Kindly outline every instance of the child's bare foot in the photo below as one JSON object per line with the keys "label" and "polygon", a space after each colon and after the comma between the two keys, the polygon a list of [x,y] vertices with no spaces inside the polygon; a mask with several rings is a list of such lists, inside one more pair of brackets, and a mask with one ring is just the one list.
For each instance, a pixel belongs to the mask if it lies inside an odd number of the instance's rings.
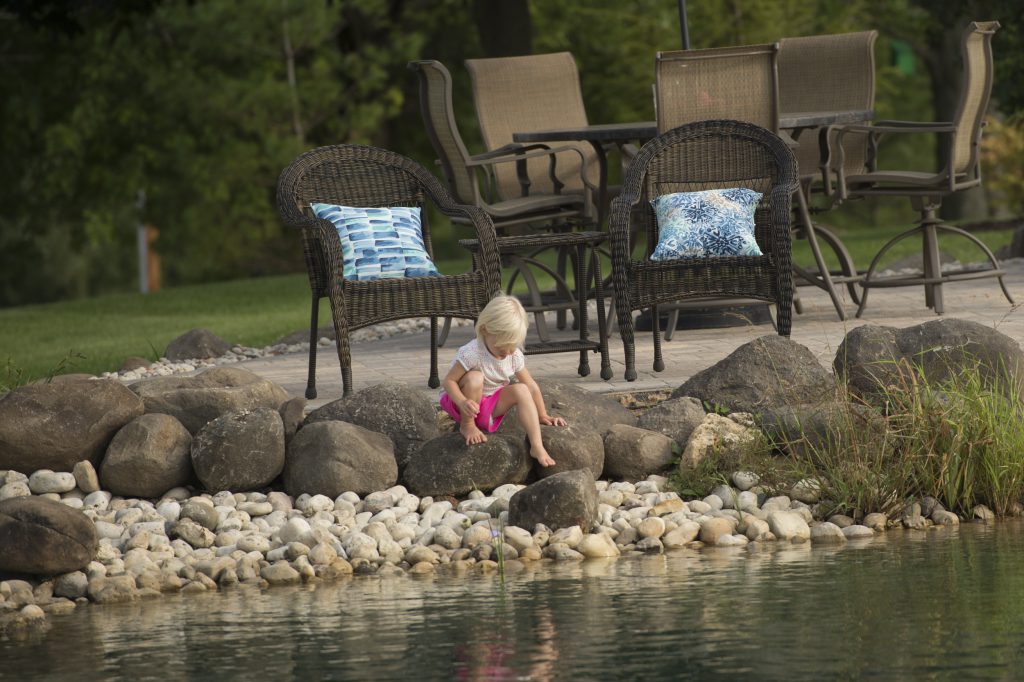
{"label": "child's bare foot", "polygon": [[531,446],[531,456],[537,460],[542,467],[548,467],[556,464],[555,460],[552,459],[549,454],[543,446]]}
{"label": "child's bare foot", "polygon": [[487,436],[472,422],[460,425],[460,433],[465,437],[467,445],[470,445],[484,442],[487,440]]}

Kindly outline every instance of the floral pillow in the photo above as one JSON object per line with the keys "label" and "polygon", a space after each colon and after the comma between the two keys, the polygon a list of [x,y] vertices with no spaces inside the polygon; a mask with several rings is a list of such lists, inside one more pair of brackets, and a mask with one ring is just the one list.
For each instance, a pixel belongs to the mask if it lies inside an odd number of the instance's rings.
{"label": "floral pillow", "polygon": [[420,207],[358,208],[318,203],[312,203],[312,208],[317,217],[331,221],[334,225],[341,241],[343,261],[343,275],[346,280],[366,281],[390,278],[440,276],[439,272],[427,253],[422,236]]}
{"label": "floral pillow", "polygon": [[754,236],[754,213],[762,194],[746,188],[729,188],[702,191],[673,193],[659,196],[652,201],[659,230],[659,241],[650,259],[655,261],[691,258],[734,256],[762,256]]}

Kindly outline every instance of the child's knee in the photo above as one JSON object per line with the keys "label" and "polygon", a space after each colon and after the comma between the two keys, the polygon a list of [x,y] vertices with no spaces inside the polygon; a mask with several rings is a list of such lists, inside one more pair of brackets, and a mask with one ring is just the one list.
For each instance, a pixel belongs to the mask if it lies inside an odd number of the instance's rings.
{"label": "child's knee", "polygon": [[471,370],[466,372],[459,382],[460,388],[462,388],[464,392],[467,390],[482,390],[484,382],[484,378],[482,372],[478,370]]}
{"label": "child's knee", "polygon": [[525,384],[518,383],[508,385],[505,390],[511,390],[517,402],[525,400],[532,400],[529,389]]}

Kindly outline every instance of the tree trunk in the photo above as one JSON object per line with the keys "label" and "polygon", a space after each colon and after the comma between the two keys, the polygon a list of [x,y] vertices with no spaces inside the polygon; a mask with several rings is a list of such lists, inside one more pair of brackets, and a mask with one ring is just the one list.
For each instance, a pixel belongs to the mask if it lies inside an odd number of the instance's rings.
{"label": "tree trunk", "polygon": [[484,57],[500,57],[526,55],[532,54],[532,28],[529,8],[527,0],[473,0],[472,11]]}

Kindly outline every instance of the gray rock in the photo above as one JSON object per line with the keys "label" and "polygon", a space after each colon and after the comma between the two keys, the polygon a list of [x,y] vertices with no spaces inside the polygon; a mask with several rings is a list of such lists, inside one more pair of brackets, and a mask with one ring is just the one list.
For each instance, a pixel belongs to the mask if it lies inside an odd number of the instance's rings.
{"label": "gray rock", "polygon": [[901,517],[901,522],[905,528],[922,530],[926,527],[925,519],[922,515],[921,506],[918,502],[912,502],[905,509]]}
{"label": "gray rock", "polygon": [[805,539],[810,540],[810,528],[807,522],[800,514],[790,511],[775,511],[768,514],[767,520],[771,531],[779,540]]}
{"label": "gray rock", "polygon": [[330,420],[345,421],[388,436],[394,443],[395,456],[399,471],[403,470],[409,459],[428,441],[440,435],[435,405],[418,390],[404,384],[385,382],[359,391],[347,397],[329,403],[311,413],[306,419],[306,424]]}
{"label": "gray rock", "polygon": [[950,526],[955,526],[959,525],[959,519],[956,514],[943,509],[937,509],[932,512],[931,519],[935,525]]}
{"label": "gray rock", "polygon": [[82,492],[86,494],[99,491],[100,487],[98,476],[95,468],[89,460],[84,460],[75,464],[72,471],[77,486]]}
{"label": "gray rock", "polygon": [[730,534],[733,532],[735,525],[730,519],[723,517],[707,517],[699,521],[700,529],[698,539],[708,545],[713,545],[717,543],[719,538]]}
{"label": "gray rock", "polygon": [[144,412],[142,401],[120,383],[112,380],[74,380],[52,383],[27,385],[15,389],[0,397],[0,469],[17,471],[28,474],[41,469],[69,472],[78,461],[87,460],[98,463],[109,442],[120,428]]}
{"label": "gray rock", "polygon": [[0,573],[6,572],[45,575],[54,575],[78,570],[86,567],[96,554],[99,540],[95,525],[84,513],[62,504],[38,497],[19,497],[0,502]]}
{"label": "gray rock", "polygon": [[877,512],[867,514],[863,520],[863,525],[875,531],[881,532],[886,530],[888,519],[886,515]]}
{"label": "gray rock", "polygon": [[29,487],[33,494],[38,495],[49,493],[63,493],[71,491],[75,488],[76,484],[73,474],[65,471],[59,472],[55,472],[47,469],[43,469],[32,473],[29,479]]}
{"label": "gray rock", "polygon": [[252,490],[266,486],[282,472],[285,462],[284,430],[280,414],[275,409],[265,407],[229,413],[215,419],[202,428],[192,441],[191,454],[192,466],[199,480],[207,490],[214,492],[229,490],[234,492]]}
{"label": "gray rock", "polygon": [[863,525],[856,524],[842,529],[842,533],[847,539],[864,538],[869,538],[874,536],[874,531],[870,528]]}
{"label": "gray rock", "polygon": [[1024,353],[1016,340],[988,326],[972,321],[944,318],[901,329],[865,324],[850,331],[838,349],[833,365],[836,375],[845,377],[848,385],[857,395],[878,401],[884,399],[885,387],[902,384],[909,380],[904,376],[912,369],[925,377],[929,385],[935,386],[963,372],[977,372],[984,384],[1001,392],[1015,401],[1024,398]]}
{"label": "gray rock", "polygon": [[739,457],[757,442],[758,434],[757,429],[745,426],[727,417],[714,413],[707,413],[703,421],[693,432],[680,458],[679,468],[682,470],[695,468],[707,457],[713,455],[721,457]]}
{"label": "gray rock", "polygon": [[977,504],[972,509],[972,514],[973,518],[987,523],[995,520],[995,514],[986,506],[982,504]]}
{"label": "gray rock", "polygon": [[534,464],[534,470],[539,479],[565,471],[584,469],[591,471],[595,480],[601,477],[606,463],[606,455],[603,440],[598,432],[581,425],[570,424],[566,427],[548,426],[541,426],[542,439],[546,448],[556,464],[547,468]]}
{"label": "gray rock", "polygon": [[181,507],[178,516],[179,519],[189,519],[212,531],[216,530],[219,522],[219,515],[212,503],[204,500],[204,498],[194,498],[185,502]]}
{"label": "gray rock", "polygon": [[283,479],[285,488],[290,495],[297,496],[303,493],[325,495],[333,499],[347,491],[363,495],[388,488],[396,483],[398,472],[393,443],[387,436],[344,421],[324,421],[305,425],[294,437],[288,447]]}
{"label": "gray rock", "polygon": [[560,473],[532,484],[513,495],[509,504],[509,524],[523,528],[533,528],[539,523],[554,529],[578,526],[587,532],[597,520],[597,490],[593,479],[587,469]]}
{"label": "gray rock", "polygon": [[829,544],[844,543],[847,539],[842,530],[839,526],[830,522],[817,523],[810,527],[810,538],[813,543],[820,544]]}
{"label": "gray rock", "polygon": [[662,471],[669,467],[678,447],[674,438],[659,431],[619,424],[613,426],[606,432],[604,445],[605,455],[605,475],[610,479],[622,481],[639,481],[645,479],[648,475]]}
{"label": "gray rock", "polygon": [[104,489],[125,497],[157,498],[170,489],[187,484],[192,474],[191,456],[192,436],[179,421],[170,415],[154,413],[140,416],[121,429],[115,436],[108,448],[100,469],[100,476]]}
{"label": "gray rock", "polygon": [[695,428],[704,420],[705,410],[701,401],[691,397],[680,397],[664,401],[643,412],[638,419],[637,426],[643,429],[658,432],[674,440],[681,449],[685,446]]}
{"label": "gray rock", "polygon": [[766,410],[781,406],[820,402],[833,395],[835,386],[833,380],[809,349],[787,338],[774,335],[767,335],[742,345],[720,362],[694,375],[671,394],[673,398],[688,396],[737,412],[748,412],[756,415]]}
{"label": "gray rock", "polygon": [[167,359],[176,362],[192,359],[215,358],[226,354],[232,345],[206,328],[195,328],[172,340],[167,346],[164,354]]}
{"label": "gray rock", "polygon": [[277,385],[243,369],[232,367],[215,367],[191,377],[179,376],[159,377],[132,384],[130,388],[141,397],[145,405],[145,412],[169,414],[177,419],[194,435],[207,423],[224,414],[236,411],[266,407],[276,410],[289,398],[288,394]]}
{"label": "gray rock", "polygon": [[88,589],[88,579],[84,572],[75,570],[58,576],[54,583],[54,596],[61,597],[74,600],[86,596]]}
{"label": "gray rock", "polygon": [[491,434],[486,442],[467,446],[463,437],[457,432],[443,435],[428,442],[411,458],[403,474],[403,481],[412,493],[420,496],[463,495],[474,489],[489,490],[507,483],[523,483],[527,478],[533,461],[526,452],[525,439],[512,438]]}
{"label": "gray rock", "polygon": [[760,412],[758,420],[760,427],[770,441],[777,447],[799,457],[814,457],[826,451],[837,450],[869,443],[871,447],[886,447],[891,450],[894,446],[895,439],[885,439],[887,423],[883,414],[868,405],[830,400],[822,403],[811,405],[789,405],[777,407]]}
{"label": "gray rock", "polygon": [[96,578],[89,581],[88,594],[89,598],[96,603],[116,603],[137,600],[140,595],[134,579],[130,574],[117,576]]}
{"label": "gray rock", "polygon": [[185,518],[179,521],[175,526],[173,532],[174,537],[179,538],[193,547],[198,549],[211,547],[215,541],[215,536],[213,532],[190,519]]}
{"label": "gray rock", "polygon": [[303,397],[289,399],[280,405],[279,412],[283,423],[286,447],[304,420],[305,416],[306,399]]}
{"label": "gray rock", "polygon": [[748,491],[760,482],[760,477],[757,473],[748,471],[735,471],[731,477],[731,481],[736,488],[741,491]]}

